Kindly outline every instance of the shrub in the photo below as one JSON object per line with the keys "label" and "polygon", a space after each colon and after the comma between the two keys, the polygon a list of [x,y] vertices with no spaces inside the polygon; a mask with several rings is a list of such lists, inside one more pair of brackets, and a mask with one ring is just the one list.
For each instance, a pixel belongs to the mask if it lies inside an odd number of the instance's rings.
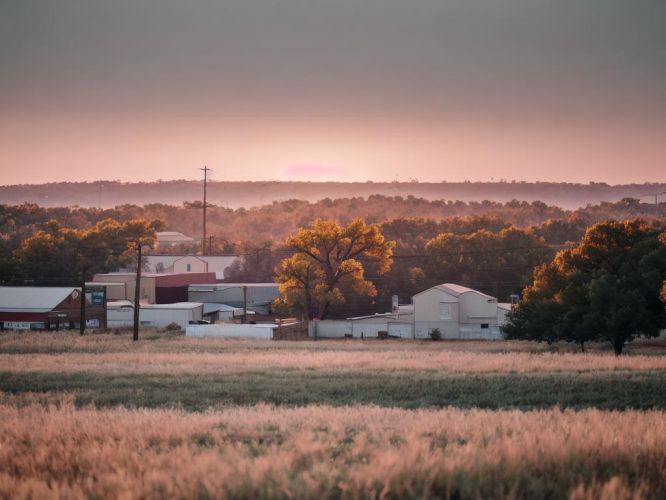
{"label": "shrub", "polygon": [[165,332],[173,331],[177,331],[181,330],[181,326],[177,323],[175,322],[171,322],[171,323],[165,326],[164,329]]}
{"label": "shrub", "polygon": [[435,328],[431,329],[429,334],[431,339],[435,341],[438,341],[442,339],[442,335],[440,329],[438,328]]}

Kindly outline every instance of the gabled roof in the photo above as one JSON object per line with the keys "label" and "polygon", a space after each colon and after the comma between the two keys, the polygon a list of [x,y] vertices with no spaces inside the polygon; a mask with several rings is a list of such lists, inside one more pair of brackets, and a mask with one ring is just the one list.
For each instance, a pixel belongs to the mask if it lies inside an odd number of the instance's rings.
{"label": "gabled roof", "polygon": [[0,287],[0,312],[27,312],[38,313],[49,312],[55,308],[76,290],[81,290],[75,287]]}
{"label": "gabled roof", "polygon": [[421,292],[417,295],[424,293],[430,290],[437,289],[441,290],[455,297],[459,297],[461,295],[465,293],[475,293],[479,295],[483,296],[489,299],[496,299],[493,297],[476,290],[460,285],[452,283],[445,283],[443,284],[437,285]]}

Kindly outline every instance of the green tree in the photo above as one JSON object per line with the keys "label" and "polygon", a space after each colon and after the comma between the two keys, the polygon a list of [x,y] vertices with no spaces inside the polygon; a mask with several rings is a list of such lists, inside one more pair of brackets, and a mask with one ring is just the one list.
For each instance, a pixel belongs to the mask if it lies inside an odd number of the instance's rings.
{"label": "green tree", "polygon": [[529,282],[529,278],[535,267],[552,258],[552,252],[542,239],[530,231],[509,227],[496,233],[485,230],[481,230],[468,234],[441,233],[426,244],[426,251],[429,256],[425,271],[430,280],[430,286],[443,282],[459,282],[481,290],[487,293],[507,300],[509,295],[518,291]]}
{"label": "green tree", "polygon": [[87,229],[74,229],[60,226],[55,220],[46,223],[30,237],[26,238],[14,253],[14,257],[25,279],[68,282],[89,279],[94,273],[111,271],[130,263],[134,257],[134,247],[139,242],[144,245],[152,245],[155,239],[155,231],[163,228],[163,223],[159,221],[132,220],[121,222],[110,219],[106,219]]}
{"label": "green tree", "polygon": [[533,283],[525,289],[521,301],[509,315],[509,323],[503,328],[509,338],[552,341],[561,340],[580,343],[582,350],[586,341],[606,340],[611,343],[616,354],[621,354],[624,345],[639,336],[656,337],[666,325],[666,316],[660,294],[666,275],[666,239],[660,231],[640,220],[620,222],[611,221],[595,225],[586,232],[580,244],[576,248],[560,251],[551,262],[540,267],[535,271]]}
{"label": "green tree", "polygon": [[393,242],[385,240],[378,226],[366,224],[357,218],[344,227],[335,222],[318,219],[309,228],[301,229],[286,240],[286,246],[295,252],[293,256],[283,260],[278,267],[276,279],[284,296],[276,305],[280,307],[304,311],[309,318],[316,317],[322,319],[326,317],[332,306],[341,304],[353,297],[374,297],[377,292],[372,282],[364,277],[364,266],[360,259],[371,259],[373,267],[379,275],[388,271],[392,263]]}

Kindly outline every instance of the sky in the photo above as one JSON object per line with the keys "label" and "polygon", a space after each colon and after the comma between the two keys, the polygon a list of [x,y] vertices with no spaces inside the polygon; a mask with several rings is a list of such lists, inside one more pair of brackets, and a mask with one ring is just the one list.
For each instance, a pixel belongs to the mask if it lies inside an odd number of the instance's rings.
{"label": "sky", "polygon": [[628,183],[666,182],[666,2],[662,0],[223,0],[0,0],[0,184],[105,180],[140,181],[199,178],[203,164],[213,168],[213,180],[460,181],[506,180]]}

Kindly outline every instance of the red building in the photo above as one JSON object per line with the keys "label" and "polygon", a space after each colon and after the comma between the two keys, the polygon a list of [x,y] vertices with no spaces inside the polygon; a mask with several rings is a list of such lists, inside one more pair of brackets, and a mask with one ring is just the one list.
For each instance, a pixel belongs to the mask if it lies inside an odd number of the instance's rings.
{"label": "red building", "polygon": [[[7,330],[34,330],[72,328],[78,328],[80,319],[81,297],[80,288],[72,287],[0,287],[0,329]],[[106,310],[103,296],[97,297],[94,292],[89,291],[86,306],[86,323],[89,328],[104,328],[106,324]]]}

